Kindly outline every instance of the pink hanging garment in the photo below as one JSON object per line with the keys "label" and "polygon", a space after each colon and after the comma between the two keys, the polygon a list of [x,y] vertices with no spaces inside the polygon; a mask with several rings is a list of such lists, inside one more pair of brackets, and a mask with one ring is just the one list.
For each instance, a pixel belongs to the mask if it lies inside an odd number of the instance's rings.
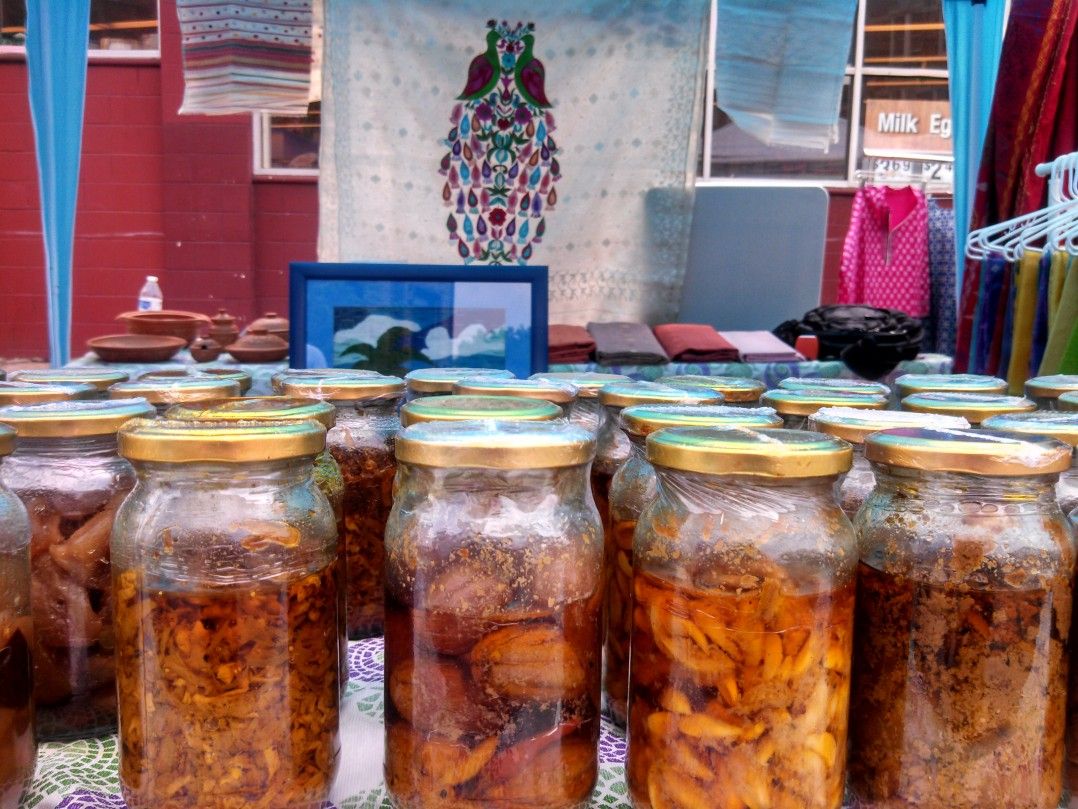
{"label": "pink hanging garment", "polygon": [[899,310],[915,317],[924,317],[930,313],[930,286],[928,252],[928,217],[926,200],[923,193],[911,187],[865,186],[855,194],[850,225],[844,244],[840,276],[839,303],[860,304]]}

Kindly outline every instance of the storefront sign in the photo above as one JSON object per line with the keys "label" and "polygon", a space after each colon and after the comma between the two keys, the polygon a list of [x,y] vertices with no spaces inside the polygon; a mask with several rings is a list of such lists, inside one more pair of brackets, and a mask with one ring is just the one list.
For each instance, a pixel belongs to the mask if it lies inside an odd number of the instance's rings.
{"label": "storefront sign", "polygon": [[870,157],[886,157],[910,160],[950,159],[952,155],[952,122],[949,102],[945,101],[869,99],[865,101],[864,133],[864,154]]}

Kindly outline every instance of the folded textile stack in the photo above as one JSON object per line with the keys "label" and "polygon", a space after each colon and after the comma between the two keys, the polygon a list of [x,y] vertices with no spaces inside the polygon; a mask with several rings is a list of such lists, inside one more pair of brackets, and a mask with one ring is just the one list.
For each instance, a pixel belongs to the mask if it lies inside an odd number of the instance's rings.
{"label": "folded textile stack", "polygon": [[675,362],[737,362],[738,352],[735,346],[721,336],[712,326],[705,324],[692,324],[670,323],[656,326],[652,331],[669,357]]}
{"label": "folded textile stack", "polygon": [[592,354],[596,347],[595,341],[586,329],[580,326],[559,324],[550,324],[548,328],[548,361],[552,364],[580,364],[589,362]]}
{"label": "folded textile stack", "polygon": [[669,359],[650,328],[645,324],[616,322],[606,323],[593,323],[588,324],[587,330],[596,342],[596,360],[601,364],[630,364],[647,365],[668,363]]}
{"label": "folded textile stack", "polygon": [[736,348],[742,362],[750,363],[785,362],[796,362],[805,359],[797,351],[770,332],[766,331],[719,331],[720,336]]}

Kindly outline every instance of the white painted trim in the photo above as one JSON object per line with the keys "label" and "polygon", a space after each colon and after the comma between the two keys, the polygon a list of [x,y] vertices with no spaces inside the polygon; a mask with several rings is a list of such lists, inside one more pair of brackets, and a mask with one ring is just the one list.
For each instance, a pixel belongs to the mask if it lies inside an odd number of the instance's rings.
{"label": "white painted trim", "polygon": [[318,168],[301,168],[273,167],[269,165],[271,156],[270,129],[270,113],[260,112],[251,114],[252,128],[252,154],[253,164],[252,168],[254,177],[310,177],[317,178],[321,175]]}

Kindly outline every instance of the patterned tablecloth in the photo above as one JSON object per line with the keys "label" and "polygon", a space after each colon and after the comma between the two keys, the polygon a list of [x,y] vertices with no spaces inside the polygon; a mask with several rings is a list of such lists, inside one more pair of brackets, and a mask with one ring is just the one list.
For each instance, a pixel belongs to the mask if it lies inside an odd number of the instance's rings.
{"label": "patterned tablecloth", "polygon": [[[374,809],[390,806],[382,778],[383,750],[383,643],[381,638],[350,643],[349,653],[350,680],[342,709],[341,726],[341,765],[329,802],[323,809]],[[34,781],[19,809],[122,809],[126,805],[119,794],[117,738],[113,735],[104,738],[63,743],[44,743],[39,746],[37,768]],[[624,777],[625,742],[623,734],[604,718],[601,732],[599,780],[591,801],[592,807],[629,807]]]}

